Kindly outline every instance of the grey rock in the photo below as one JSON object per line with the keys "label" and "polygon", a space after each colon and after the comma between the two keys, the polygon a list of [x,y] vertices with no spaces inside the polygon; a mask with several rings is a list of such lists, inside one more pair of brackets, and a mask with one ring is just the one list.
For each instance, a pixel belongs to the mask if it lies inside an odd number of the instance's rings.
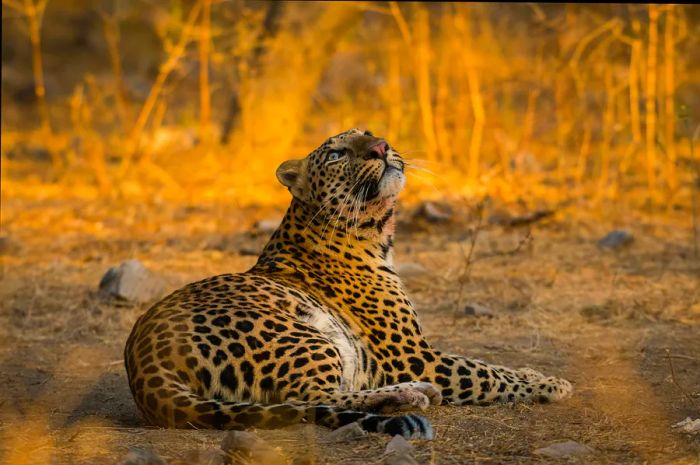
{"label": "grey rock", "polygon": [[385,465],[418,465],[418,462],[412,457],[411,453],[413,452],[414,448],[402,435],[395,435],[388,443],[385,449]]}
{"label": "grey rock", "polygon": [[14,239],[6,235],[0,235],[0,255],[13,255],[21,250],[21,244]]}
{"label": "grey rock", "polygon": [[199,450],[188,451],[183,457],[182,460],[183,465],[224,465],[225,454],[222,450],[212,449],[203,449]]}
{"label": "grey rock", "polygon": [[686,417],[685,419],[671,426],[671,428],[681,432],[693,435],[697,435],[700,434],[700,419],[691,419],[691,417]]}
{"label": "grey rock", "polygon": [[166,461],[152,450],[145,448],[132,447],[126,455],[122,458],[121,465],[167,465]]}
{"label": "grey rock", "polygon": [[244,431],[230,431],[224,438],[222,442],[221,447],[225,455],[225,463],[234,465],[243,464],[270,465],[286,465],[288,462],[287,458],[279,451],[252,433]]}
{"label": "grey rock", "polygon": [[144,303],[152,301],[164,295],[165,286],[163,280],[148,270],[140,261],[131,259],[124,262],[118,266],[110,268],[101,279],[99,286],[99,292],[104,296],[108,296],[120,298],[131,302]]}
{"label": "grey rock", "polygon": [[421,265],[416,263],[411,262],[407,262],[396,265],[395,270],[398,275],[405,278],[423,275],[429,271]]}
{"label": "grey rock", "polygon": [[414,216],[422,218],[431,223],[444,223],[449,221],[453,215],[452,209],[448,205],[439,203],[427,201],[419,206]]}
{"label": "grey rock", "polygon": [[464,314],[468,316],[485,317],[491,318],[495,315],[492,310],[486,307],[476,303],[468,303],[464,309]]}
{"label": "grey rock", "polygon": [[588,455],[594,452],[592,448],[583,444],[573,441],[566,441],[562,442],[554,443],[546,447],[538,449],[533,452],[534,454],[553,458],[562,458],[567,457]]}
{"label": "grey rock", "polygon": [[346,442],[355,440],[363,438],[367,436],[367,432],[363,430],[357,422],[355,422],[343,426],[334,430],[326,436],[326,442]]}
{"label": "grey rock", "polygon": [[399,435],[395,435],[388,443],[385,449],[385,453],[388,454],[390,453],[397,454],[411,453],[414,449],[414,448],[403,436]]}
{"label": "grey rock", "polygon": [[605,249],[617,249],[630,244],[634,240],[633,236],[630,232],[623,230],[615,230],[610,232],[597,242],[598,246]]}
{"label": "grey rock", "polygon": [[253,228],[258,231],[264,233],[273,233],[279,226],[283,218],[276,217],[278,218],[268,218],[257,221],[254,225]]}

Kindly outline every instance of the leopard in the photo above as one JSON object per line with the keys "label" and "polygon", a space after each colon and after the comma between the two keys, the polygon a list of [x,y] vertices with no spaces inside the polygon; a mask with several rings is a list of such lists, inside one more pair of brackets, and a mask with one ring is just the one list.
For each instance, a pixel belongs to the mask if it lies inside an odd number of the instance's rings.
{"label": "leopard", "polygon": [[137,319],[125,345],[124,360],[130,389],[138,408],[147,422],[159,427],[232,430],[275,429],[303,422],[331,428],[357,423],[363,431],[431,440],[436,433],[423,412],[431,406],[560,401],[572,395],[572,383],[526,367],[515,369],[441,351],[427,340],[415,309],[396,270],[393,258],[397,200],[406,183],[406,161],[386,140],[356,127],[329,138],[304,158],[284,161],[276,170],[276,177],[292,196],[289,207],[253,267],[243,273],[219,275],[188,284],[159,301]]}

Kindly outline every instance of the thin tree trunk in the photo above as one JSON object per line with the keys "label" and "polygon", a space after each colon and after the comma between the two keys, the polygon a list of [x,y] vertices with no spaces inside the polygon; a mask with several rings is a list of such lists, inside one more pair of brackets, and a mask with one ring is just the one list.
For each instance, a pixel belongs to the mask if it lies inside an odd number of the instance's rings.
{"label": "thin tree trunk", "polygon": [[447,115],[451,113],[449,110],[449,105],[451,101],[449,89],[450,85],[449,78],[449,71],[452,60],[451,48],[448,42],[451,37],[451,32],[450,23],[448,15],[443,12],[441,19],[441,33],[439,49],[440,53],[439,62],[437,66],[437,89],[435,113],[435,132],[440,161],[445,162],[451,159],[452,155],[451,138],[448,133],[447,126]]}
{"label": "thin tree trunk", "polygon": [[115,12],[112,15],[102,14],[103,26],[103,31],[109,54],[115,81],[114,89],[114,93],[118,116],[124,133],[128,131],[129,111],[126,95],[121,58],[119,47],[120,43],[120,33],[118,19]]}
{"label": "thin tree trunk", "polygon": [[429,14],[423,5],[418,4],[414,4],[414,29],[416,33],[415,54],[415,73],[419,107],[421,112],[422,126],[426,144],[427,158],[432,161],[436,160],[437,144],[435,133],[434,118],[432,103],[430,69],[430,33]]}
{"label": "thin tree trunk", "polygon": [[640,82],[640,73],[642,53],[642,42],[639,37],[641,30],[640,20],[632,20],[632,27],[634,34],[631,46],[631,51],[629,69],[629,78],[630,120],[634,144],[641,144],[642,139],[641,128],[640,111],[639,107],[640,103],[640,94],[639,90]]}
{"label": "thin tree trunk", "polygon": [[210,26],[211,14],[211,0],[203,0],[203,9],[200,29],[199,46],[199,80],[200,102],[200,138],[207,145],[210,138],[210,101],[209,68],[210,42],[211,30]]}
{"label": "thin tree trunk", "polygon": [[388,50],[388,79],[386,93],[387,91],[387,102],[389,106],[389,112],[387,136],[389,141],[393,141],[397,140],[400,134],[402,114],[403,113],[402,102],[401,75],[401,59],[399,55],[399,48],[395,38]]}
{"label": "thin tree trunk", "polygon": [[485,119],[485,113],[481,94],[479,78],[473,66],[467,65],[467,75],[470,91],[470,95],[474,117],[474,122],[469,149],[469,160],[468,175],[470,179],[475,179],[479,176],[480,162],[480,154],[483,131]]}
{"label": "thin tree trunk", "polygon": [[649,22],[648,31],[649,35],[649,39],[647,61],[646,106],[646,158],[647,178],[649,190],[649,195],[653,200],[656,188],[656,149],[655,145],[656,129],[656,83],[658,43],[658,6],[654,4],[648,5]]}
{"label": "thin tree trunk", "polygon": [[32,65],[34,81],[34,88],[39,110],[41,120],[42,128],[50,133],[52,132],[51,125],[46,97],[45,82],[44,78],[42,54],[41,39],[41,29],[46,1],[36,4],[31,0],[25,0],[24,5],[29,27],[29,32],[32,49]]}
{"label": "thin tree trunk", "polygon": [[665,64],[664,68],[665,72],[664,82],[665,86],[665,136],[667,159],[667,182],[671,191],[674,191],[677,186],[676,169],[675,123],[674,92],[675,88],[674,74],[675,70],[675,39],[674,35],[675,25],[675,13],[673,5],[667,5],[665,27],[664,46]]}
{"label": "thin tree trunk", "polygon": [[165,61],[160,67],[159,72],[143,105],[135,123],[131,130],[127,144],[127,149],[122,160],[120,168],[120,174],[124,174],[128,169],[134,156],[138,152],[141,137],[152,111],[156,104],[160,95],[162,88],[170,74],[175,68],[181,57],[184,53],[192,33],[193,28],[201,9],[201,1],[197,1],[191,9],[185,24],[180,34],[180,38]]}

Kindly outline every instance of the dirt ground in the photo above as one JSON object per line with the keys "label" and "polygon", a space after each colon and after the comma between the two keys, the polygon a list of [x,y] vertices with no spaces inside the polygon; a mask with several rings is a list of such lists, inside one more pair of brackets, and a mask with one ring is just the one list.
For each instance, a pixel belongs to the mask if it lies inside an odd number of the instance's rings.
{"label": "dirt ground", "polygon": [[[659,216],[620,214],[612,205],[605,211],[565,210],[530,227],[531,241],[526,228],[506,228],[485,222],[479,230],[467,272],[464,255],[471,247],[476,222],[458,211],[452,224],[429,226],[409,220],[410,208],[404,208],[397,237],[396,261],[405,271],[407,288],[416,303],[428,338],[439,348],[510,366],[527,366],[571,380],[576,389],[572,398],[559,404],[476,407],[431,407],[426,413],[437,433],[434,441],[414,441],[416,461],[422,464],[525,464],[558,462],[628,464],[700,463],[700,435],[689,436],[670,427],[689,416],[700,418],[700,262],[693,252],[690,219],[670,213]],[[134,321],[149,306],[102,300],[95,291],[106,269],[134,257],[165,279],[169,290],[216,273],[245,271],[254,261],[268,234],[252,227],[256,220],[281,215],[282,209],[236,208],[219,204],[179,205],[168,203],[129,204],[48,198],[44,200],[3,199],[0,290],[0,462],[11,464],[117,464],[132,446],[150,447],[168,460],[204,464],[219,445],[226,432],[163,430],[146,426],[131,398],[122,361],[123,346]],[[308,424],[257,434],[301,464],[379,464],[389,438],[378,434],[350,443],[326,444],[328,430]],[[591,455],[558,460],[542,458],[532,452],[563,439],[576,441],[595,449]],[[617,251],[600,250],[595,241],[614,228],[626,228],[634,234],[634,243]],[[469,302],[486,306],[493,315],[473,316],[463,310]]]}

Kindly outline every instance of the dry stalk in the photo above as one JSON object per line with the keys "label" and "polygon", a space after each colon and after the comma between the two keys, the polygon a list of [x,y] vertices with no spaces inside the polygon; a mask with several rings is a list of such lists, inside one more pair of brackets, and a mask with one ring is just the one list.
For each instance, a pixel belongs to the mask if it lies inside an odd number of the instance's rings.
{"label": "dry stalk", "polygon": [[[38,108],[41,120],[41,129],[45,136],[51,142],[53,134],[48,106],[46,98],[46,91],[42,55],[41,30],[45,11],[48,0],[25,0],[21,2],[18,0],[2,0],[2,4],[24,15],[27,22],[28,31],[32,52],[32,68],[34,84],[34,92],[37,100]],[[50,142],[47,147],[51,157],[54,168],[58,170],[63,169],[63,162],[60,155]]]}
{"label": "dry stalk", "polygon": [[200,29],[199,46],[199,80],[200,102],[200,136],[202,140],[208,143],[210,136],[210,129],[209,131],[211,109],[210,108],[209,64],[209,59],[211,43],[211,0],[203,0],[203,9]]}
{"label": "dry stalk", "polygon": [[670,352],[667,348],[665,351],[666,353],[665,357],[668,363],[671,375],[672,382],[689,402],[696,409],[700,410],[700,407],[692,397],[678,382],[676,377],[674,365],[673,366],[672,358],[678,358],[678,356],[671,356]]}
{"label": "dry stalk", "polygon": [[118,116],[124,132],[128,132],[128,122],[130,113],[126,95],[126,88],[124,80],[120,47],[121,35],[120,37],[119,19],[116,11],[110,14],[99,11],[100,16],[103,24],[103,33],[110,57],[111,65],[115,80],[114,93]]}
{"label": "dry stalk", "polygon": [[646,110],[646,158],[647,178],[650,200],[655,199],[656,181],[656,148],[655,144],[656,128],[656,83],[658,44],[658,19],[659,11],[657,5],[651,4],[648,7],[649,23],[648,27],[649,41],[647,55]]}
{"label": "dry stalk", "polygon": [[131,165],[132,160],[138,150],[141,137],[152,111],[158,100],[162,89],[166,81],[170,74],[175,68],[183,55],[192,37],[192,32],[201,9],[203,0],[200,0],[195,3],[191,9],[181,32],[178,42],[170,49],[168,57],[161,65],[158,74],[146,100],[143,105],[129,136],[127,143],[127,149],[122,160],[120,168],[120,175],[124,175],[128,170]]}
{"label": "dry stalk", "polygon": [[675,16],[674,5],[666,5],[666,10],[664,42],[664,76],[665,98],[665,137],[667,160],[667,167],[666,180],[671,193],[677,188],[676,168],[675,122],[674,94],[675,90],[675,39],[674,35],[675,29]]}

